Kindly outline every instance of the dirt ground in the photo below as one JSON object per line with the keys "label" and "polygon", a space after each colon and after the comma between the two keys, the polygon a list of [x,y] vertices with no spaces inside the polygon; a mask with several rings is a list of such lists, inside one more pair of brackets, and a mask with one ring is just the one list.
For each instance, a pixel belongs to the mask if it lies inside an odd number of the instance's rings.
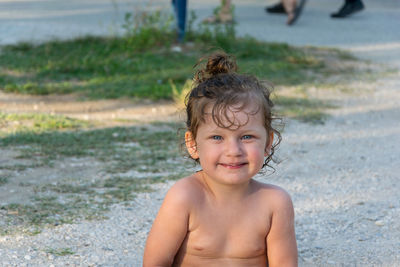
{"label": "dirt ground", "polygon": [[11,94],[0,92],[0,110],[5,112],[14,113],[43,113],[64,115],[73,118],[84,120],[101,121],[112,127],[118,119],[136,122],[147,122],[156,120],[161,117],[172,120],[176,114],[177,110],[176,106],[171,101],[159,102],[155,104],[151,101],[142,100],[138,101],[125,99],[113,100],[102,100],[82,101],[75,95],[51,95],[39,96]]}

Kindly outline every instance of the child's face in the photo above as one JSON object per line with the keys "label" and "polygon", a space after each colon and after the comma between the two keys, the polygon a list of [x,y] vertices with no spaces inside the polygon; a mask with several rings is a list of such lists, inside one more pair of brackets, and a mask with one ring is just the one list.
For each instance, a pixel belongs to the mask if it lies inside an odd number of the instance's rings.
{"label": "child's face", "polygon": [[[264,162],[264,157],[268,155],[272,142],[267,143],[268,135],[260,112],[253,114],[251,109],[247,108],[241,111],[228,112],[229,119],[234,119],[235,125],[240,125],[240,127],[222,128],[217,126],[210,115],[206,115],[205,122],[200,124],[198,128],[195,143],[187,143],[189,152],[194,159],[199,158],[200,164],[205,174],[210,178],[217,182],[224,184],[239,184],[249,181],[253,176],[257,174],[262,167]],[[211,114],[211,107],[205,110],[207,114]]]}

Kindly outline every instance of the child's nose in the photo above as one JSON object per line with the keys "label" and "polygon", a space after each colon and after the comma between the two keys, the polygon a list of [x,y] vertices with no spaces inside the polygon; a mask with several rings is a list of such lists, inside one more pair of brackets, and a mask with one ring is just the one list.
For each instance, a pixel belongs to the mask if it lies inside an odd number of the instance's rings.
{"label": "child's nose", "polygon": [[239,141],[235,140],[230,140],[227,144],[226,150],[227,156],[238,156],[242,154],[242,150],[241,143]]}

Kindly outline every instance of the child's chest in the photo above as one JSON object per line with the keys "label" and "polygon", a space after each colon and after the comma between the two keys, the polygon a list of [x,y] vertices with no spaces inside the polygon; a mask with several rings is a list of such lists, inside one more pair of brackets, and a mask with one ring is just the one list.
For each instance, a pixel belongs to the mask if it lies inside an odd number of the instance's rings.
{"label": "child's chest", "polygon": [[185,240],[186,249],[187,253],[205,257],[251,258],[266,254],[266,237],[269,231],[270,225],[270,217],[267,211],[253,205],[234,208],[221,209],[213,206],[205,206],[196,208],[191,215],[188,234]]}

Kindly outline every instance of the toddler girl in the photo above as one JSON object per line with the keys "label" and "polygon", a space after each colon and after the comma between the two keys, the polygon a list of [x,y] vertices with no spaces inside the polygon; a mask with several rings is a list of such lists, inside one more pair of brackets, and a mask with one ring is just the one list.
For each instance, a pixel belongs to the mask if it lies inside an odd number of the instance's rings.
{"label": "toddler girl", "polygon": [[[281,138],[279,133],[272,125],[270,91],[254,77],[236,74],[236,62],[222,52],[210,56],[204,68],[196,73],[194,87],[188,95],[186,105],[187,117],[185,139],[186,147],[190,156],[200,164],[202,170],[178,181],[168,192],[153,224],[147,240],[144,256],[144,266],[271,266],[297,266],[297,250],[294,227],[294,212],[290,196],[282,189],[276,186],[259,182],[252,178],[271,160],[275,148]],[[274,145],[274,135],[277,140]]]}

